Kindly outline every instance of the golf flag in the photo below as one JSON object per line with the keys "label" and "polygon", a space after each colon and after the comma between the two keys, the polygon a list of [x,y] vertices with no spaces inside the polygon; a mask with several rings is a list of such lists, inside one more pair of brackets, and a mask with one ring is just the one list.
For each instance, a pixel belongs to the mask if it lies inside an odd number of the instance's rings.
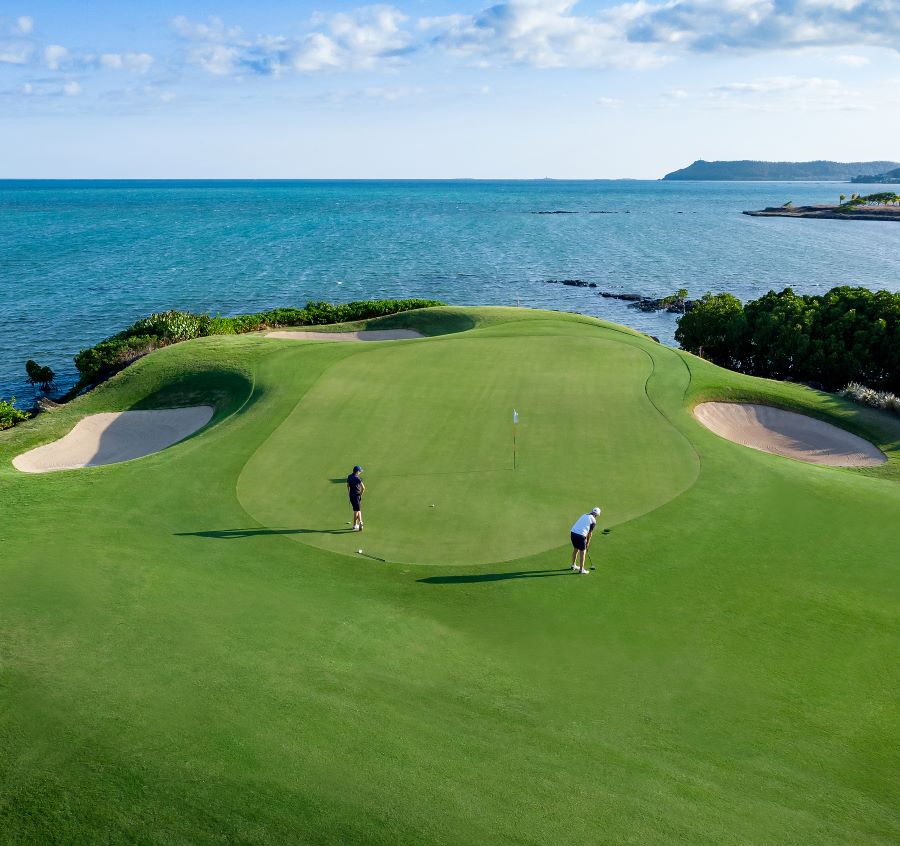
{"label": "golf flag", "polygon": [[513,465],[514,471],[517,467],[517,455],[516,432],[516,428],[518,421],[518,412],[513,408]]}

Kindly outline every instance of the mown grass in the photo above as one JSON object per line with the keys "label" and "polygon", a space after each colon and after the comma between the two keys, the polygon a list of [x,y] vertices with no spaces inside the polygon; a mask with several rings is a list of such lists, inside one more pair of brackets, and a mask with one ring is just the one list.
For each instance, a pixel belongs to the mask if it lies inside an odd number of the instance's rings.
{"label": "mown grass", "polygon": [[[883,420],[804,389],[737,377],[622,330],[580,317],[524,312],[516,324],[496,322],[460,335],[393,345],[308,344],[244,337],[185,343],[148,357],[76,403],[0,438],[0,841],[7,843],[482,843],[889,844],[900,837],[896,800],[898,585],[900,486],[890,480],[893,463],[876,479],[858,471],[812,467],[732,445],[700,427],[689,414],[694,400],[738,396],[815,411],[868,434],[896,461],[895,431]],[[694,471],[684,490],[618,524],[592,546],[597,571],[585,578],[565,572],[571,504],[560,504],[558,546],[494,563],[383,564],[303,541],[304,502],[273,525],[249,515],[241,478],[283,436],[284,478],[272,478],[272,500],[304,485],[303,467],[330,452],[341,467],[349,458],[340,430],[369,425],[356,381],[331,435],[302,413],[318,395],[380,358],[399,369],[416,346],[443,345],[450,361],[469,361],[454,345],[484,344],[484,365],[520,369],[552,375],[554,357],[568,374],[571,350],[595,349],[584,363],[585,408],[598,442],[629,421],[602,407],[607,382],[628,414],[652,416],[661,440],[646,449],[644,473],[678,472],[684,450]],[[206,384],[220,411],[215,425],[167,451],[122,465],[38,476],[15,474],[9,457],[93,411],[203,399]],[[602,466],[578,474],[582,444],[563,442],[573,460],[548,465],[586,505],[616,503],[622,497]],[[427,416],[427,396],[411,388],[398,398],[417,420]],[[476,486],[465,493],[473,506],[491,507],[504,490]],[[468,433],[474,405],[438,411]],[[343,490],[334,485],[335,529],[344,525]],[[409,451],[420,449],[426,428],[406,428]],[[459,384],[471,394],[481,382],[467,369]],[[488,321],[498,313],[472,309],[469,319]],[[640,393],[621,392],[637,379]]]}

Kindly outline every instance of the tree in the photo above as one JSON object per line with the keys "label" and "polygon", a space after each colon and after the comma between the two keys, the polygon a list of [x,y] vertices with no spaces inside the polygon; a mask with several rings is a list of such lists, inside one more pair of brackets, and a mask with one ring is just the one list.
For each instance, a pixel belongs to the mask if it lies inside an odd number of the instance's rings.
{"label": "tree", "polygon": [[27,360],[25,367],[29,383],[33,386],[39,385],[41,390],[45,392],[49,391],[52,384],[55,378],[55,373],[48,367],[39,365],[33,360]]}
{"label": "tree", "polygon": [[841,193],[839,196],[839,205],[843,205],[846,198],[846,194]]}
{"label": "tree", "polygon": [[823,295],[798,295],[790,287],[778,292],[772,291],[742,307],[737,299],[728,294],[706,295],[691,312],[679,319],[676,337],[682,347],[692,352],[703,351],[713,362],[753,375],[811,383],[833,391],[854,380],[875,389],[900,393],[900,293],[844,286],[834,288]]}
{"label": "tree", "polygon": [[706,293],[692,310],[679,318],[675,338],[684,349],[697,354],[702,350],[704,357],[722,366],[739,369],[746,340],[746,325],[741,300],[728,293],[715,294]]}

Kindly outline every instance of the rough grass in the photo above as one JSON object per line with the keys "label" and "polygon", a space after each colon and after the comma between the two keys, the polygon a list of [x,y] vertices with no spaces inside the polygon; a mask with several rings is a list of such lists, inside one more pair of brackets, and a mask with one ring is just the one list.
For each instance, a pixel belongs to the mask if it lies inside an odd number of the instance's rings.
{"label": "rough grass", "polygon": [[[565,572],[570,508],[560,507],[558,547],[522,558],[484,565],[383,564],[311,545],[247,514],[237,493],[242,472],[294,413],[356,357],[383,356],[392,345],[296,345],[247,336],[186,343],[152,355],[75,404],[0,437],[0,843],[344,843],[889,844],[900,838],[896,800],[898,593],[900,486],[889,479],[897,462],[896,430],[876,413],[800,388],[736,376],[623,331],[581,318],[525,313],[526,320],[403,347],[489,341],[502,363],[504,346],[537,336],[532,359],[517,349],[522,368],[547,368],[546,338],[562,350],[594,341],[625,345],[648,360],[647,371],[618,372],[631,353],[585,362],[585,380],[614,385],[642,378],[650,414],[696,457],[697,475],[684,492],[598,538],[591,550],[598,569],[587,578]],[[93,411],[205,398],[196,371],[220,405],[218,423],[170,450],[127,464],[38,476],[15,474],[9,457]],[[690,418],[691,402],[740,396],[807,410],[873,437],[892,459],[877,479],[857,471],[812,467],[743,448],[714,436]],[[588,505],[617,497],[602,471],[571,476],[571,486]],[[366,406],[351,397],[342,415],[363,425]],[[296,449],[317,459],[298,425]],[[473,309],[473,323],[496,315]],[[664,468],[668,450],[651,455]]]}

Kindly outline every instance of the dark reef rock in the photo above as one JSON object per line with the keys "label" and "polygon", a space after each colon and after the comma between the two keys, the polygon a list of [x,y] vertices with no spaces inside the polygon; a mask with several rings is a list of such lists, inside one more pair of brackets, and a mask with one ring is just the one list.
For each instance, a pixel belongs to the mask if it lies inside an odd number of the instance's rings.
{"label": "dark reef rock", "polygon": [[545,284],[559,284],[572,287],[589,288],[595,288],[597,287],[596,283],[580,279],[547,279],[549,280],[544,280]]}
{"label": "dark reef rock", "polygon": [[892,206],[867,206],[862,205],[853,207],[843,206],[809,206],[769,207],[761,210],[751,211],[744,211],[743,214],[756,217],[781,217],[846,220],[887,220],[900,221],[900,207]]}

